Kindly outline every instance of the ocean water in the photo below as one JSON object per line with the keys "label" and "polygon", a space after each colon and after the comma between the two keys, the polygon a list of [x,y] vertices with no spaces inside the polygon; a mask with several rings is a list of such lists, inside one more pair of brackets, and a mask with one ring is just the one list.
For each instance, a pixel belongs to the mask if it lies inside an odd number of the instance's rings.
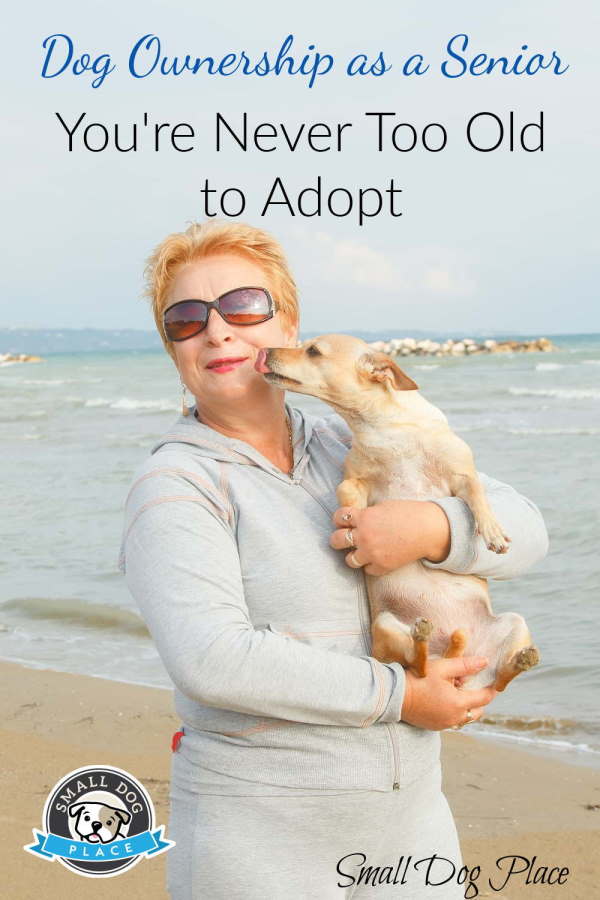
{"label": "ocean water", "polygon": [[[161,350],[104,350],[48,353],[42,363],[0,365],[0,421],[3,451],[3,514],[0,520],[0,657],[35,667],[63,670],[167,688],[170,682],[117,568],[123,504],[133,471],[178,414],[181,389],[172,363]],[[518,610],[525,616],[543,657],[540,667],[520,677],[494,701],[483,723],[471,727],[471,733],[559,754],[573,761],[600,766],[600,665],[599,660],[600,594],[598,481],[600,476],[600,335],[554,337],[558,352],[447,359],[411,358],[402,362],[428,399],[445,411],[453,428],[472,446],[479,469],[512,485],[540,505],[548,526],[552,548],[546,560],[526,575],[510,582],[490,582],[494,611]],[[313,411],[321,407],[317,400],[289,394],[291,402]]]}

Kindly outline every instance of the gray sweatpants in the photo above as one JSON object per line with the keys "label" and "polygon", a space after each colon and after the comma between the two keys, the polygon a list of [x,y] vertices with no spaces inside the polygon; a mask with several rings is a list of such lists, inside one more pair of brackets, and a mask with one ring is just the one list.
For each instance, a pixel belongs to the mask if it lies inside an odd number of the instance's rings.
{"label": "gray sweatpants", "polygon": [[317,791],[258,784],[219,774],[198,766],[181,748],[172,756],[171,813],[167,837],[177,843],[167,854],[167,883],[172,900],[345,900],[401,898],[405,900],[456,900],[464,898],[466,885],[459,886],[465,876],[455,824],[441,785],[441,767],[439,763],[419,781],[397,791]]}

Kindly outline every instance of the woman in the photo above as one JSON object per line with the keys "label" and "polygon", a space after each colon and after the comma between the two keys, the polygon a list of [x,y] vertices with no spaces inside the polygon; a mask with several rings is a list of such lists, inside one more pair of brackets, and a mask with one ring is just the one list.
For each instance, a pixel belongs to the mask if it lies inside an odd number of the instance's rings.
{"label": "woman", "polygon": [[[546,553],[546,532],[537,508],[507,486],[482,476],[492,507],[514,541],[506,558],[490,553],[474,535],[471,513],[458,498],[419,502],[397,501],[362,511],[336,508],[335,490],[350,437],[344,423],[334,415],[320,420],[285,404],[285,393],[269,385],[253,365],[261,348],[296,343],[298,315],[295,286],[278,243],[266,233],[241,223],[208,223],[165,238],[148,262],[148,285],[157,327],[184,385],[184,412],[138,471],[128,498],[121,559],[128,583],[173,682],[181,732],[174,744],[169,837],[177,843],[166,857],[171,898],[362,898],[377,884],[377,896],[462,898],[464,892],[448,874],[462,866],[455,826],[440,786],[439,730],[478,719],[495,691],[460,688],[460,678],[486,665],[478,658],[432,661],[427,678],[416,678],[397,663],[382,664],[370,656],[368,606],[363,575],[353,564],[392,569],[418,558],[451,571],[506,578],[523,571]],[[428,881],[447,881],[437,888],[426,884],[426,860],[435,854],[452,862],[430,868]],[[354,528],[355,557],[339,553],[349,524]],[[195,397],[192,410],[185,407],[185,388]],[[394,872],[400,858],[409,859],[406,872]]]}

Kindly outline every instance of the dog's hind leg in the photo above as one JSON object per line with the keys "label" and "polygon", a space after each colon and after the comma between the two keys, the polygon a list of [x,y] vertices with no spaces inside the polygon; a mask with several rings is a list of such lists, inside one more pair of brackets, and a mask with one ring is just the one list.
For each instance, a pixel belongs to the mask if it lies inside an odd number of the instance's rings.
{"label": "dog's hind leg", "polygon": [[384,610],[379,613],[373,621],[371,629],[372,637],[372,655],[381,662],[399,662],[404,666],[414,665],[415,657],[415,646],[410,627],[401,621],[389,610]]}
{"label": "dog's hind leg", "polygon": [[419,677],[425,677],[427,673],[428,647],[428,640],[432,633],[433,627],[430,621],[423,617],[418,617],[412,627],[411,632],[414,643],[415,657],[413,667]]}
{"label": "dog's hind leg", "polygon": [[455,658],[463,656],[467,643],[467,637],[466,632],[460,629],[456,629],[450,636],[448,646],[443,655],[444,658]]}
{"label": "dog's hind leg", "polygon": [[412,668],[418,676],[423,677],[427,674],[428,646],[428,640],[433,630],[431,622],[427,619],[422,617],[417,618],[412,627],[402,622],[390,610],[384,610],[377,615],[372,625],[372,655],[382,662],[400,662],[403,666]]}
{"label": "dog's hind leg", "polygon": [[510,682],[513,679],[522,672],[532,668],[540,662],[540,655],[538,649],[533,645],[522,648],[513,654],[497,671],[494,687],[496,691],[503,691]]}
{"label": "dog's hind leg", "polygon": [[508,612],[503,614],[496,619],[497,626],[508,628],[499,647],[494,686],[497,691],[503,691],[506,687],[518,674],[531,668],[538,664],[540,660],[540,655],[538,650],[533,644],[531,635],[525,619],[517,613]]}

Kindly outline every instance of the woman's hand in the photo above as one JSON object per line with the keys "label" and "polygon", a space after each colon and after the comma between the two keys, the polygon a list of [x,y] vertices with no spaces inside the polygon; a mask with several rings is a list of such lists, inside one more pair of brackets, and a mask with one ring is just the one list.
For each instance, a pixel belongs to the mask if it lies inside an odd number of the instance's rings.
{"label": "woman's hand", "polygon": [[465,657],[446,659],[428,659],[428,674],[424,677],[418,677],[408,670],[404,670],[406,677],[404,698],[400,720],[430,730],[439,730],[465,724],[467,720],[467,711],[471,713],[469,721],[474,721],[480,718],[486,705],[498,694],[492,686],[471,690],[460,687],[461,680],[482,670],[487,664],[487,659],[476,657]]}
{"label": "woman's hand", "polygon": [[351,507],[341,507],[334,513],[333,521],[337,528],[329,539],[333,549],[347,550],[346,563],[353,568],[364,567],[368,575],[382,575],[422,558],[441,563],[450,553],[450,525],[442,508],[431,501],[390,500],[362,509]]}

